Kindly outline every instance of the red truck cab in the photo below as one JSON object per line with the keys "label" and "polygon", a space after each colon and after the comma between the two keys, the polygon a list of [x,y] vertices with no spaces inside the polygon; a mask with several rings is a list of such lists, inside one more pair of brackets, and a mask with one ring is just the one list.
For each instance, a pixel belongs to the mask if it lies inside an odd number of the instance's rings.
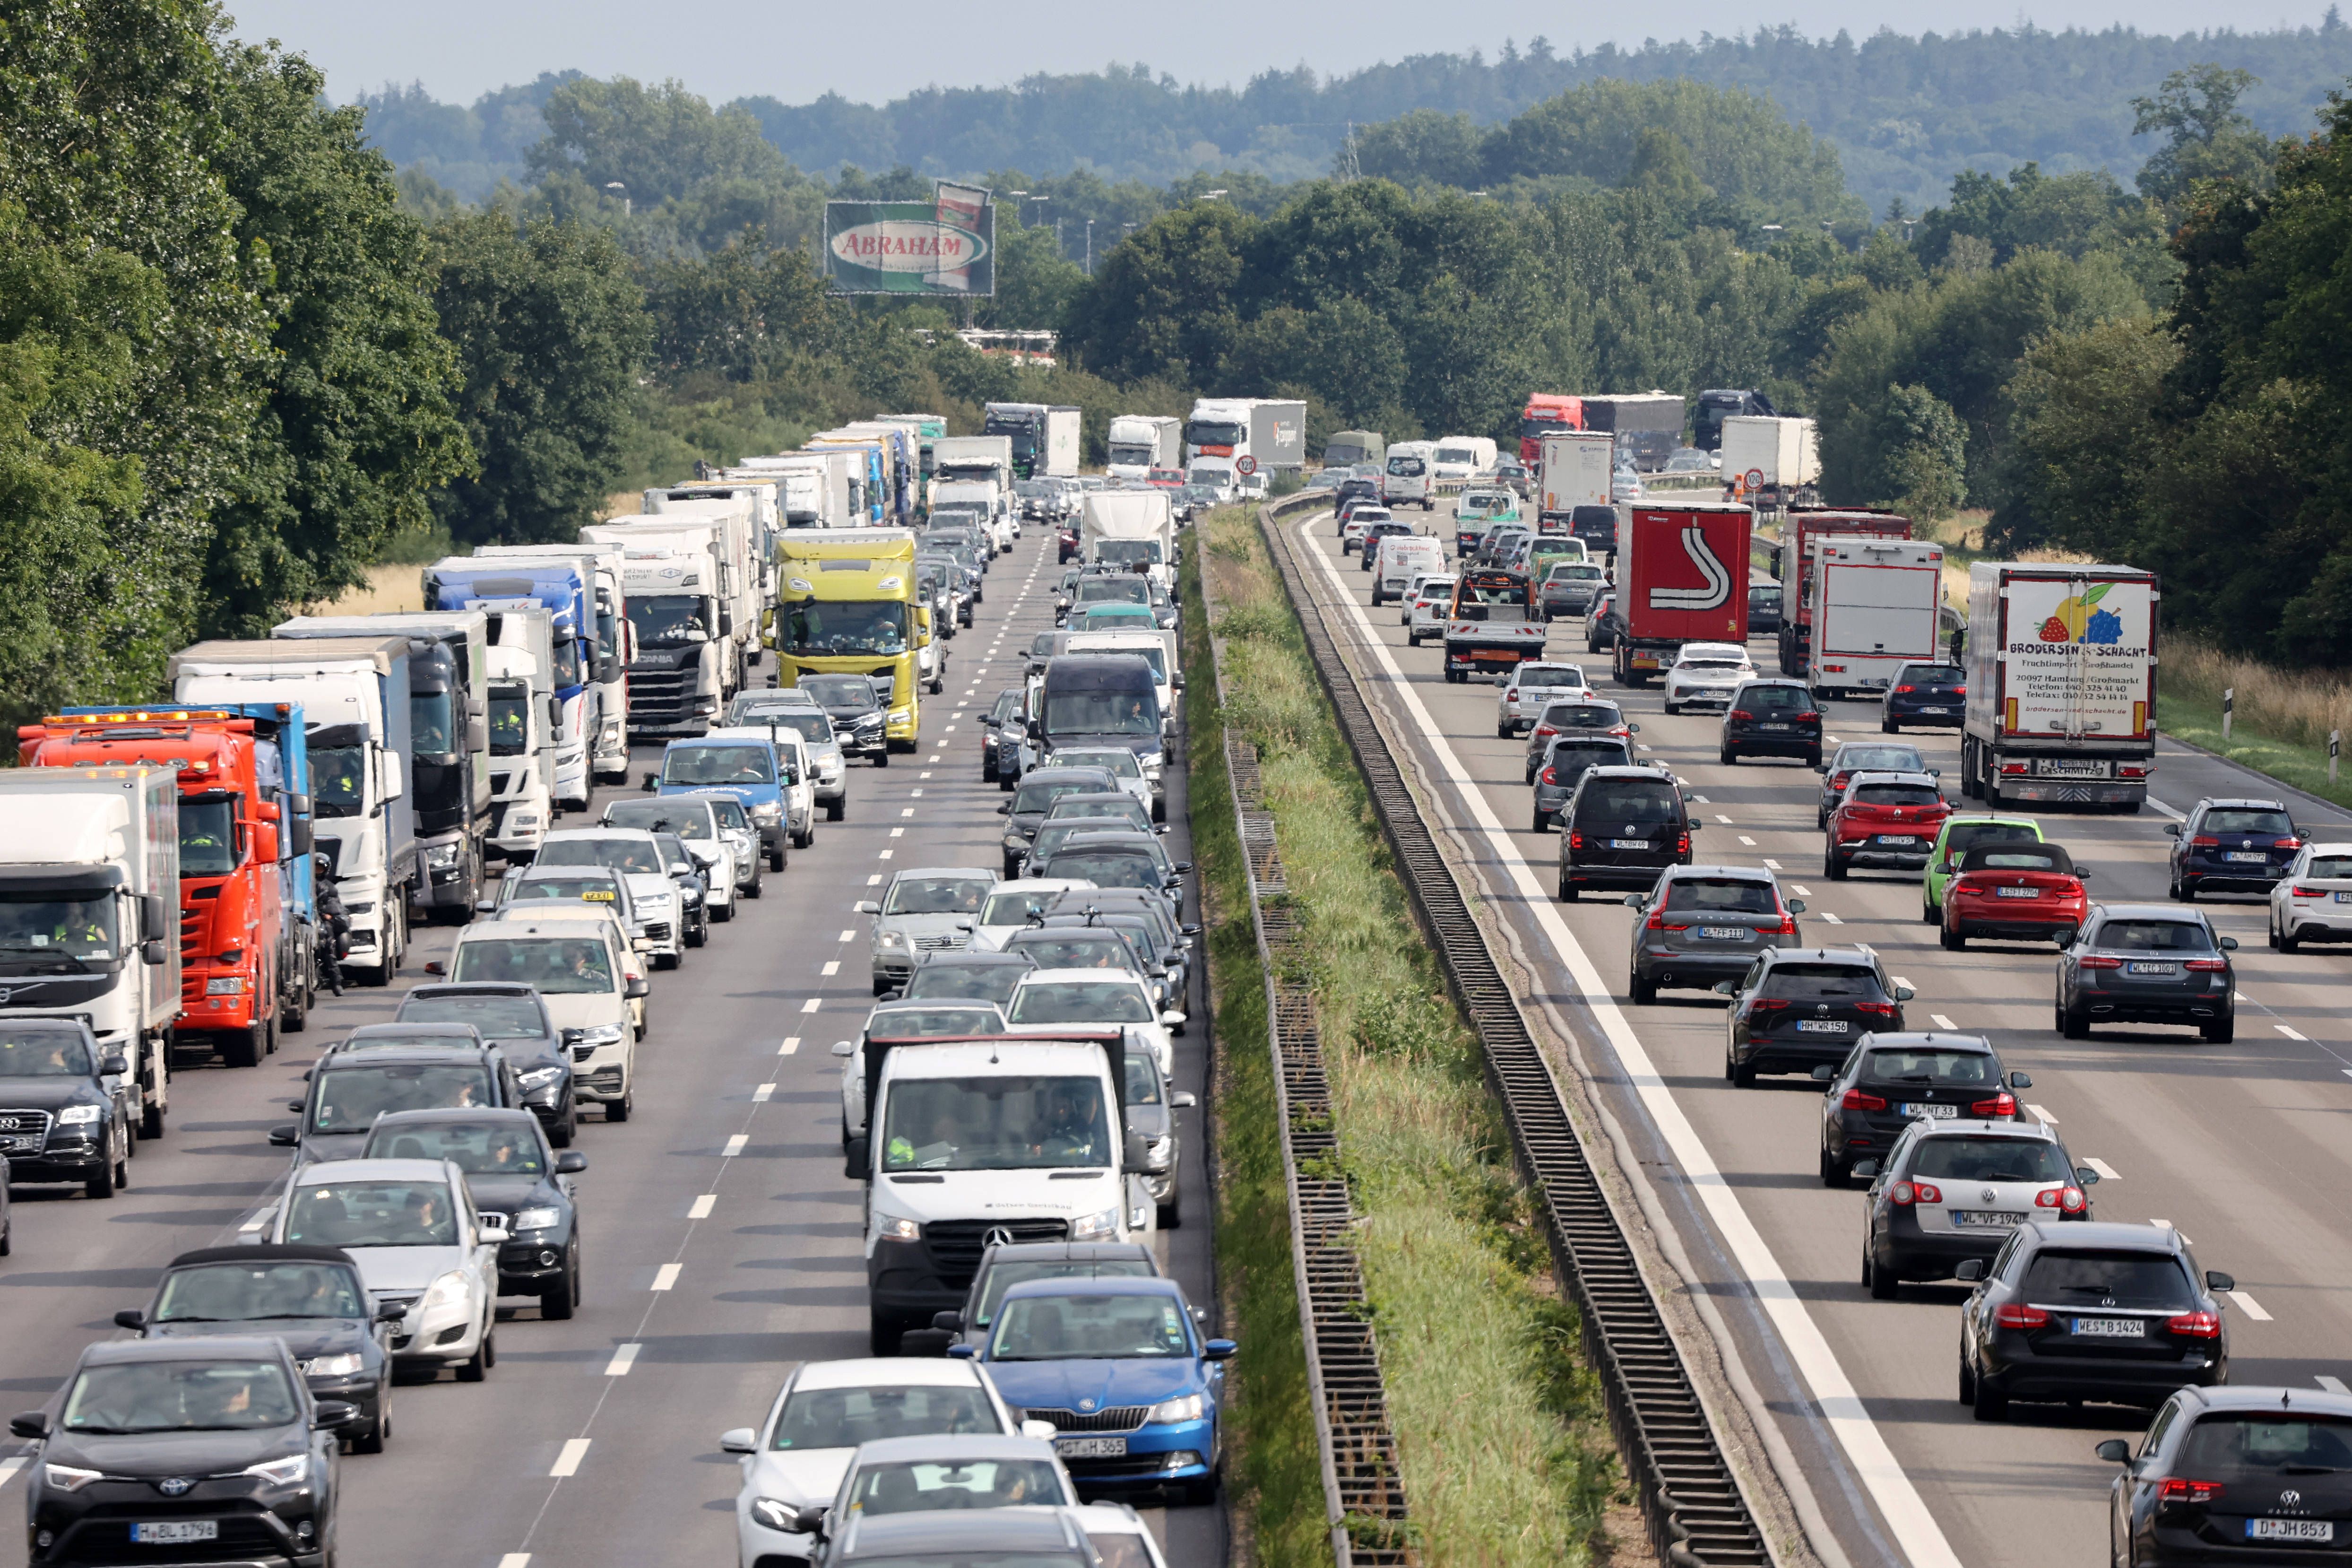
{"label": "red truck cab", "polygon": [[1809,678],[1813,640],[1812,580],[1817,569],[1814,543],[1826,536],[1905,540],[1912,538],[1912,520],[1893,512],[1874,510],[1791,507],[1784,513],[1777,571],[1782,585],[1782,618],[1776,643],[1780,673],[1798,679]]}
{"label": "red truck cab", "polygon": [[1529,395],[1520,416],[1519,455],[1521,463],[1535,470],[1540,464],[1542,437],[1548,433],[1587,428],[1581,398],[1570,395],[1534,393]]}
{"label": "red truck cab", "polygon": [[280,978],[275,972],[286,919],[278,865],[279,806],[263,797],[252,720],[223,712],[181,710],[163,714],[129,710],[91,717],[51,717],[17,731],[25,766],[64,767],[146,763],[176,768],[179,781],[180,890],[184,1011],[174,1032],[175,1054],[217,1050],[229,1067],[253,1066],[276,1049],[280,1027],[299,1030],[307,1018],[281,1008]]}

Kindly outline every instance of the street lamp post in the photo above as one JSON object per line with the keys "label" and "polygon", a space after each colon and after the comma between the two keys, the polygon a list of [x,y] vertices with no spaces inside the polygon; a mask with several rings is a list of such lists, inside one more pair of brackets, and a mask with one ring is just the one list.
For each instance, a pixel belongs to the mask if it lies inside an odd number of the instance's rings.
{"label": "street lamp post", "polygon": [[616,193],[624,204],[625,218],[633,215],[633,203],[627,194],[627,188],[624,182],[613,181],[605,184],[603,188],[608,193]]}

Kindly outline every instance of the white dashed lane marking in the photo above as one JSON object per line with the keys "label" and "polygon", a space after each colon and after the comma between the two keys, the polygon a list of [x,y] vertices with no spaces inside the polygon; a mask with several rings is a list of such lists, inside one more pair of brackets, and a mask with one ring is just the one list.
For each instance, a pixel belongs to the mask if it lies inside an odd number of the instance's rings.
{"label": "white dashed lane marking", "polygon": [[782,1040],[777,1053],[782,1056],[790,1056],[796,1053],[801,1044],[801,1037],[789,1037]]}
{"label": "white dashed lane marking", "polygon": [[2261,1307],[2251,1294],[2242,1289],[2234,1289],[2228,1292],[2231,1299],[2254,1321],[2273,1321],[2272,1314]]}
{"label": "white dashed lane marking", "polygon": [[733,1157],[739,1155],[748,1144],[748,1134],[739,1132],[730,1136],[722,1151],[722,1157]]}
{"label": "white dashed lane marking", "polygon": [[705,1194],[698,1196],[690,1206],[688,1216],[691,1220],[699,1220],[709,1217],[715,1208],[717,1198],[716,1194]]}
{"label": "white dashed lane marking", "polygon": [[1937,1027],[1948,1031],[1957,1030],[1957,1026],[1948,1016],[1938,1014],[1931,1014],[1930,1018]]}
{"label": "white dashed lane marking", "polygon": [[619,1345],[604,1371],[606,1376],[625,1376],[631,1369],[641,1349],[639,1343],[631,1342]]}
{"label": "white dashed lane marking", "polygon": [[2103,1181],[2120,1181],[2120,1174],[2104,1161],[2094,1157],[2084,1157],[2082,1163],[2097,1173]]}
{"label": "white dashed lane marking", "polygon": [[551,1478],[566,1478],[576,1475],[591,1446],[592,1440],[587,1438],[573,1438],[566,1440],[549,1473]]}
{"label": "white dashed lane marking", "polygon": [[682,1264],[673,1262],[661,1265],[657,1270],[651,1287],[654,1291],[667,1291],[672,1289],[682,1270]]}

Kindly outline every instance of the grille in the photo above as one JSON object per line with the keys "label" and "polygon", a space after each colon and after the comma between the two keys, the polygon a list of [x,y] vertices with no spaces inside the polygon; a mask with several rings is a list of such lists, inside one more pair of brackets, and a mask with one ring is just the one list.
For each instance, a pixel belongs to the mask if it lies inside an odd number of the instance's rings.
{"label": "grille", "polygon": [[504,821],[511,803],[505,801],[494,801],[491,807],[488,836],[493,839],[504,837]]}
{"label": "grille", "polygon": [[50,1112],[36,1110],[0,1110],[0,1154],[38,1154],[44,1151],[51,1122]]}
{"label": "grille", "polygon": [[192,1508],[185,1502],[167,1507],[147,1506],[123,1511],[135,1517],[168,1519],[211,1518],[217,1521],[218,1540],[170,1546],[131,1543],[129,1517],[92,1518],[69,1534],[64,1549],[74,1562],[93,1564],[157,1564],[179,1562],[213,1563],[225,1557],[282,1556],[285,1541],[255,1513],[215,1513],[205,1508]]}
{"label": "grille", "polygon": [[667,723],[683,721],[691,715],[694,670],[673,668],[659,669],[632,670],[629,677],[628,716],[634,723]]}
{"label": "grille", "polygon": [[668,942],[671,932],[669,922],[646,922],[643,928],[648,940],[657,942]]}
{"label": "grille", "polygon": [[968,948],[971,941],[969,933],[960,932],[949,935],[929,936],[919,937],[916,942],[916,948],[926,951],[933,951]]}
{"label": "grille", "polygon": [[514,774],[510,772],[501,773],[494,772],[490,775],[493,795],[508,795]]}
{"label": "grille", "polygon": [[1024,1418],[1050,1422],[1062,1433],[1134,1431],[1143,1425],[1148,1407],[1142,1406],[1108,1407],[1089,1414],[1067,1409],[1029,1408],[1024,1413]]}
{"label": "grille", "polygon": [[959,1290],[968,1286],[984,1250],[989,1232],[1003,1229],[1013,1242],[1021,1244],[1066,1240],[1067,1222],[1059,1217],[986,1220],[949,1220],[933,1222],[924,1226],[925,1239],[931,1259],[943,1282]]}

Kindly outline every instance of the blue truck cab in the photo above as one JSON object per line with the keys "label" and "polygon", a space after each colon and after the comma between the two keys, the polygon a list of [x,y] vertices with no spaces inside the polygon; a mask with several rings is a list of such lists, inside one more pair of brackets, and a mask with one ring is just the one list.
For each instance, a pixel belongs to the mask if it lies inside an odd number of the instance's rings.
{"label": "blue truck cab", "polygon": [[552,793],[559,806],[585,811],[593,786],[589,744],[601,724],[599,689],[592,683],[600,665],[596,589],[591,573],[574,561],[500,560],[478,562],[453,556],[426,568],[422,582],[427,609],[494,611],[516,605],[545,607],[551,615],[555,668],[550,679],[561,710]]}

